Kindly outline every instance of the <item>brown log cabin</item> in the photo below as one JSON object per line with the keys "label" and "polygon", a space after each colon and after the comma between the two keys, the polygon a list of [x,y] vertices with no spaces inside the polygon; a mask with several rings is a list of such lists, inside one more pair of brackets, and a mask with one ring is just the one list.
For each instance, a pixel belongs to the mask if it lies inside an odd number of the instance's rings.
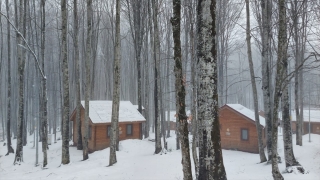
{"label": "brown log cabin", "polygon": [[[303,111],[303,134],[308,134],[309,132],[309,118],[310,120],[310,133],[316,134],[320,134],[320,109],[311,109],[310,112],[310,117],[309,114],[309,110],[305,109]],[[291,124],[292,132],[295,133],[296,133],[296,115],[295,111],[292,111],[291,114]]]}
{"label": "brown log cabin", "polygon": [[[226,104],[219,109],[220,130],[221,138],[221,147],[224,149],[236,150],[241,151],[253,153],[259,153],[257,132],[254,115],[253,111],[239,104]],[[262,135],[263,139],[264,147],[266,146],[265,125],[265,119],[261,116],[259,116],[260,122],[262,129]]]}
{"label": "brown log cabin", "polygon": [[[89,152],[93,152],[99,150],[109,147],[110,141],[111,123],[112,105],[112,101],[89,101],[89,139],[88,144]],[[119,137],[120,141],[128,139],[142,139],[142,123],[146,121],[146,120],[138,111],[134,105],[129,101],[120,101],[119,114]],[[77,145],[77,137],[76,126],[77,128],[76,119],[76,110],[74,110],[71,116],[71,120],[73,123],[73,145]],[[83,100],[82,103],[80,114],[82,134],[84,131],[84,110],[85,105]]]}

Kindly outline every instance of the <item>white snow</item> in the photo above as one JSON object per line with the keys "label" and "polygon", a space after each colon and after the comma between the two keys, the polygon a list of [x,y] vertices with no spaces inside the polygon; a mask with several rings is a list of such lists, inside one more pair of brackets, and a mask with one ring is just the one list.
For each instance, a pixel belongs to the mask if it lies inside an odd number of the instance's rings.
{"label": "white snow", "polygon": [[[320,109],[311,109],[310,112],[310,121],[313,122],[320,122]],[[305,109],[304,108],[303,113],[304,120],[305,122],[309,121],[309,110]],[[296,121],[296,113],[295,111],[291,111],[291,119],[292,121]]]}
{"label": "white snow", "polygon": [[[61,179],[68,180],[94,180],[98,179],[123,180],[183,180],[181,160],[181,150],[175,150],[175,132],[171,131],[171,137],[167,139],[169,150],[166,154],[158,155],[153,154],[155,149],[154,142],[148,141],[148,139],[140,140],[126,140],[120,142],[120,151],[116,153],[118,162],[113,166],[108,167],[109,157],[109,148],[89,154],[89,159],[82,162],[82,150],[76,150],[76,147],[70,147],[70,163],[67,165],[61,165],[61,140],[49,146],[48,155],[48,162],[47,169],[41,169],[42,160],[41,143],[39,143],[39,158],[40,166],[35,167],[35,155],[36,151],[33,147],[33,136],[28,136],[28,145],[23,147],[24,155],[24,162],[19,165],[13,165],[14,157],[14,153],[6,157],[7,148],[1,144],[0,149],[0,180],[38,180],[42,179],[51,180]],[[272,180],[271,165],[265,163],[259,164],[259,155],[250,153],[228,150],[223,150],[223,158],[228,180]],[[303,166],[306,170],[308,174],[283,173],[285,169],[285,163],[278,164],[280,171],[286,180],[316,180],[320,179],[320,135],[311,134],[312,141],[308,143],[308,135],[303,136],[303,146],[295,146],[295,135],[293,135],[294,153],[296,158]],[[283,151],[283,143],[282,136],[279,134],[279,147],[278,152],[284,162]],[[16,140],[11,141],[15,150]],[[151,134],[151,138],[154,138],[154,134]],[[193,173],[194,176],[194,167],[192,167]]]}
{"label": "white snow", "polygon": [[[89,116],[92,122],[95,123],[109,123],[111,122],[112,112],[112,101],[89,101]],[[143,121],[147,120],[139,113],[139,112],[133,104],[129,101],[120,101],[119,114],[119,122]],[[85,102],[81,101],[82,106],[85,107]]]}
{"label": "white snow", "polygon": [[[228,104],[226,105],[233,109],[245,116],[249,118],[254,121],[255,121],[255,115],[254,111],[251,110],[247,108],[240,104]],[[260,124],[263,126],[265,126],[265,118],[259,115]]]}

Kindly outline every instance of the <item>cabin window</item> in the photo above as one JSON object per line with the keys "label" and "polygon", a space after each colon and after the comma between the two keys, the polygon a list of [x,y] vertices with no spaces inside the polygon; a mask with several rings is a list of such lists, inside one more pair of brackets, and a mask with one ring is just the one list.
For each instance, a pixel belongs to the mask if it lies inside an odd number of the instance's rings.
{"label": "cabin window", "polygon": [[92,128],[93,127],[89,126],[88,139],[91,139],[92,129]]}
{"label": "cabin window", "polygon": [[108,125],[107,128],[107,138],[110,138],[111,134],[111,125]]}
{"label": "cabin window", "polygon": [[247,141],[249,138],[249,136],[248,129],[242,128],[241,129],[241,140]]}
{"label": "cabin window", "polygon": [[126,127],[126,135],[132,135],[132,124],[127,124]]}

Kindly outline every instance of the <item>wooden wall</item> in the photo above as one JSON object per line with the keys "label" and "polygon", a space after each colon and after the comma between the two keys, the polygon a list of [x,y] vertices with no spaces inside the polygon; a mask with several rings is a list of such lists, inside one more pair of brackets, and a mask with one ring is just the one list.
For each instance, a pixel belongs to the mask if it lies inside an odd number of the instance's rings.
{"label": "wooden wall", "polygon": [[[320,122],[310,122],[311,126],[311,133],[316,134],[320,134]],[[309,123],[308,121],[304,121],[304,125],[303,134],[308,134],[309,132]],[[296,133],[296,121],[292,121],[291,123],[292,133]]]}
{"label": "wooden wall", "polygon": [[[111,125],[111,123],[105,123],[93,124],[90,119],[89,122],[89,127],[91,127],[91,137],[88,142],[89,152],[92,152],[97,150],[101,150],[106,148],[109,147],[110,141],[110,137],[107,137],[107,126]],[[121,140],[130,139],[142,139],[142,120],[141,122],[137,121],[133,122],[123,122],[119,123],[119,138],[121,142]],[[127,135],[126,132],[127,124],[132,124],[132,135]],[[84,117],[84,110],[85,109],[81,108],[81,116],[82,128],[82,132],[84,132],[84,123],[83,125]],[[73,145],[77,145],[77,132],[73,132]],[[73,129],[76,130],[75,116],[74,112],[71,117],[71,119],[74,123],[73,124]]]}
{"label": "wooden wall", "polygon": [[[221,145],[223,149],[229,149],[242,151],[254,153],[259,153],[258,142],[256,127],[255,122],[247,119],[247,118],[228,107],[226,106],[222,108],[221,108],[219,112],[220,123]],[[248,129],[248,134],[249,136],[248,140],[242,140],[241,137],[241,129],[243,128]],[[266,143],[265,133],[263,128],[263,135],[264,147]]]}

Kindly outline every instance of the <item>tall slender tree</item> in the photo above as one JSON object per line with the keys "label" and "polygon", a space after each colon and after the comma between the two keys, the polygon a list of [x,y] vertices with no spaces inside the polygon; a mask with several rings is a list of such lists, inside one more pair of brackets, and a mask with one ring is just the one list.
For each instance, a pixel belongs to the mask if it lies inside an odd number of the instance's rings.
{"label": "tall slender tree", "polygon": [[159,97],[160,83],[159,84],[160,78],[160,74],[159,70],[160,66],[160,40],[159,36],[158,17],[158,1],[156,0],[152,0],[153,17],[154,31],[154,44],[153,49],[154,47],[154,54],[153,52],[155,62],[154,69],[155,79],[154,84],[154,99],[155,107],[154,105],[155,111],[155,142],[155,154],[156,154],[160,153],[162,149],[161,142],[160,120],[160,101]]}
{"label": "tall slender tree", "polygon": [[[22,138],[23,130],[24,110],[24,78],[25,60],[25,56],[22,55],[24,55],[23,50],[19,45],[24,45],[23,41],[22,40],[21,33],[24,34],[23,30],[24,31],[27,30],[23,26],[24,14],[24,10],[25,0],[20,0],[19,3],[19,8],[18,29],[18,30],[22,32],[16,34],[17,44],[18,45],[17,52],[18,65],[19,81],[19,117],[17,123],[17,143],[16,152],[15,156],[14,163],[15,164],[22,162],[23,162],[23,145]],[[16,16],[18,16],[17,13]]]}
{"label": "tall slender tree", "polygon": [[8,55],[7,53],[8,57],[8,66],[7,70],[8,76],[8,85],[7,104],[7,125],[6,129],[7,135],[7,150],[8,150],[6,155],[9,155],[9,153],[14,153],[11,142],[11,33],[9,19],[9,11],[10,9],[8,0],[6,0],[6,4],[7,20],[7,41],[8,49],[7,47]]}
{"label": "tall slender tree", "polygon": [[[171,18],[172,28],[174,43],[174,50],[175,70],[175,74],[176,78],[175,82],[176,96],[176,101],[177,117],[180,125],[179,129],[180,133],[181,147],[182,157],[182,161],[184,180],[192,180],[192,176],[190,156],[189,140],[188,135],[189,134],[188,129],[188,124],[186,112],[185,108],[186,108],[185,98],[186,94],[185,88],[185,84],[183,76],[182,65],[181,42],[180,38],[181,24],[181,0],[173,0],[173,17]],[[165,136],[165,134],[162,135]]]}
{"label": "tall slender tree", "polygon": [[85,115],[84,126],[83,145],[83,160],[85,160],[89,158],[88,153],[88,141],[90,136],[89,133],[89,101],[91,88],[90,81],[90,63],[92,56],[92,52],[91,50],[92,46],[91,42],[92,32],[92,6],[92,0],[87,0],[87,25],[86,54],[85,67],[86,65],[86,79],[85,98]]}
{"label": "tall slender tree", "polygon": [[198,3],[197,15],[198,21],[198,46],[197,53],[199,84],[198,106],[199,132],[200,137],[199,140],[200,147],[199,148],[199,175],[198,179],[208,179],[225,180],[227,179],[223,161],[221,146],[220,128],[218,112],[218,104],[217,81],[218,83],[217,74],[217,64],[216,35],[215,23],[216,17],[216,0],[199,0]]}
{"label": "tall slender tree", "polygon": [[121,55],[120,53],[121,49],[120,28],[120,0],[116,0],[116,14],[115,37],[114,58],[114,75],[113,94],[112,109],[111,130],[110,154],[109,161],[109,167],[117,162],[116,154],[117,144],[118,138],[118,134],[117,136],[119,130],[118,125],[119,121],[119,117],[120,95],[120,81],[121,63],[120,65],[121,59]]}
{"label": "tall slender tree", "polygon": [[283,63],[287,63],[286,58],[287,39],[286,38],[286,13],[285,0],[278,0],[279,15],[278,48],[277,64],[276,67],[277,68],[276,75],[274,102],[272,129],[272,174],[274,179],[277,180],[282,180],[284,179],[281,174],[278,167],[277,149],[278,137],[278,113],[279,101],[282,95],[282,90],[281,88],[283,81],[282,79],[286,74],[283,68]]}
{"label": "tall slender tree", "polygon": [[251,45],[251,35],[250,22],[250,15],[249,0],[246,0],[246,33],[247,49],[248,59],[250,71],[251,80],[253,95],[254,104],[255,120],[258,138],[259,153],[260,157],[260,162],[266,162],[267,160],[264,151],[264,149],[262,137],[262,128],[260,124],[260,122],[258,110],[258,98],[256,85],[254,72],[252,56]]}
{"label": "tall slender tree", "polygon": [[63,87],[63,107],[60,107],[64,109],[63,110],[62,129],[62,164],[67,164],[70,162],[69,145],[69,115],[70,111],[69,107],[69,79],[68,60],[67,39],[67,26],[68,28],[67,20],[68,16],[67,15],[67,0],[61,0],[61,11],[62,25],[61,29],[62,29],[61,45],[62,55]]}
{"label": "tall slender tree", "polygon": [[[42,126],[41,126],[43,134],[42,139],[42,143],[43,161],[43,166],[44,168],[47,164],[47,155],[48,139],[47,141],[48,135],[48,126],[47,107],[47,81],[45,75],[42,79],[42,99],[43,103],[42,112],[43,113]],[[41,52],[42,66],[42,70],[44,74],[45,72],[45,27],[46,21],[45,23],[45,18],[46,14],[45,13],[45,4],[46,0],[41,0],[40,6],[41,18]]]}
{"label": "tall slender tree", "polygon": [[82,138],[81,128],[80,109],[81,105],[80,86],[80,70],[79,65],[80,67],[79,49],[79,45],[78,41],[79,37],[78,38],[79,30],[78,10],[78,1],[76,0],[74,0],[73,4],[74,12],[73,16],[74,18],[74,36],[73,40],[74,46],[74,54],[76,65],[76,128],[75,133],[77,133],[77,148],[78,150],[82,150],[83,149]]}

